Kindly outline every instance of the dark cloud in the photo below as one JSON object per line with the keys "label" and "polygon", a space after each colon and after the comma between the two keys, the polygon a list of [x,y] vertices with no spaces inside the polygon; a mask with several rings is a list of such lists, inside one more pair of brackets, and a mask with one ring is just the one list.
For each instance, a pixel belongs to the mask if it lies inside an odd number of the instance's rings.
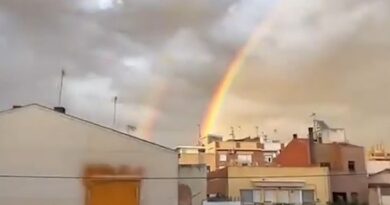
{"label": "dark cloud", "polygon": [[349,129],[354,141],[361,143],[367,142],[366,135],[375,132],[378,140],[384,138],[389,128],[385,126],[390,110],[387,109],[390,98],[386,93],[390,47],[389,36],[389,4],[384,0],[367,1],[357,0],[340,1],[334,0],[321,1],[299,0],[295,2],[266,0],[240,0],[212,1],[170,0],[166,1],[150,0],[54,0],[2,0],[0,6],[0,108],[7,108],[14,104],[42,103],[51,106],[56,105],[60,69],[66,68],[64,103],[70,113],[110,126],[112,122],[113,96],[119,96],[118,129],[124,130],[128,123],[139,127],[137,133],[142,137],[151,120],[155,118],[155,128],[152,133],[153,140],[171,146],[194,142],[197,135],[197,125],[201,122],[208,103],[227,66],[256,28],[263,26],[265,31],[256,47],[250,54],[225,102],[216,131],[225,135],[231,125],[241,125],[244,133],[250,134],[254,125],[261,125],[265,131],[279,130],[279,137],[288,136],[297,130],[302,133],[310,121],[307,116],[314,111],[324,118]]}
{"label": "dark cloud", "polygon": [[[344,2],[334,1],[328,1],[322,5],[306,4],[307,10],[301,14],[295,9],[288,7],[271,23],[272,27],[262,42],[254,51],[254,55],[250,57],[233,87],[230,102],[237,98],[236,103],[227,104],[222,118],[221,129],[227,130],[226,124],[237,122],[254,126],[259,124],[270,133],[276,127],[287,139],[294,131],[305,135],[305,127],[310,125],[310,113],[317,112],[319,117],[329,121],[336,127],[347,127],[350,140],[355,143],[368,144],[378,143],[382,140],[386,141],[390,128],[383,125],[390,113],[386,104],[390,103],[390,96],[386,94],[386,89],[389,85],[388,77],[390,76],[389,66],[390,42],[387,37],[390,33],[389,11],[390,5],[387,1],[348,1]],[[246,109],[237,110],[231,109],[239,104]],[[275,44],[267,44],[270,38]],[[296,7],[301,9],[301,4]],[[308,23],[307,18],[312,18]]]}

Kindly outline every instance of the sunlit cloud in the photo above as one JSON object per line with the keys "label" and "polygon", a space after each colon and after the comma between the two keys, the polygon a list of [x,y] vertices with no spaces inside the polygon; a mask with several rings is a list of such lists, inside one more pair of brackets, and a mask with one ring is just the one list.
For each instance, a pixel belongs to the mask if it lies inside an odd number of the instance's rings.
{"label": "sunlit cloud", "polygon": [[123,5],[123,0],[83,0],[82,3],[82,8],[90,12],[103,11],[107,10],[112,9],[118,6]]}

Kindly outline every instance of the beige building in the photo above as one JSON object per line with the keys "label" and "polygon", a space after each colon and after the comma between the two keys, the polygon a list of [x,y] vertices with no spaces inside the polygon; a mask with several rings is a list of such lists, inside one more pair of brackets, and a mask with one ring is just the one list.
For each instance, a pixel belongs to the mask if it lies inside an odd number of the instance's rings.
{"label": "beige building", "polygon": [[179,164],[182,165],[205,165],[208,171],[217,169],[216,168],[216,157],[214,153],[207,153],[205,152],[205,148],[201,146],[180,146],[176,148],[176,150],[179,154]]}
{"label": "beige building", "polygon": [[390,169],[386,169],[374,174],[369,175],[369,204],[378,205],[385,205],[390,204]]}
{"label": "beige building", "polygon": [[208,171],[205,165],[180,165],[179,168],[179,205],[201,205],[203,201],[207,200],[207,175]]}
{"label": "beige building", "polygon": [[[0,177],[0,205],[100,205],[118,205],[129,204],[133,205],[178,204],[178,156],[174,150],[81,119],[38,105],[31,105],[0,112],[0,175],[9,177]],[[56,109],[61,112],[65,109]]]}
{"label": "beige building", "polygon": [[176,149],[180,156],[179,163],[184,165],[197,164],[206,164],[209,170],[212,171],[223,168],[227,166],[266,166],[271,164],[284,145],[278,141],[265,140],[259,137],[254,138],[250,138],[223,140],[223,137],[210,135],[201,140],[202,146],[180,146]]}
{"label": "beige building", "polygon": [[374,146],[368,151],[367,156],[367,161],[366,163],[367,167],[367,171],[369,174],[373,174],[377,173],[386,169],[390,169],[390,152],[386,150],[385,146],[382,144]]}
{"label": "beige building", "polygon": [[367,156],[369,161],[390,161],[390,151],[388,150],[386,150],[385,146],[382,144],[378,144],[380,145],[373,146],[368,152]]}
{"label": "beige building", "polygon": [[218,196],[242,202],[247,205],[267,203],[291,203],[295,204],[312,203],[325,204],[331,200],[329,172],[327,168],[319,167],[288,167],[284,168],[280,167],[227,167],[209,174],[208,189],[208,193],[212,196]]}

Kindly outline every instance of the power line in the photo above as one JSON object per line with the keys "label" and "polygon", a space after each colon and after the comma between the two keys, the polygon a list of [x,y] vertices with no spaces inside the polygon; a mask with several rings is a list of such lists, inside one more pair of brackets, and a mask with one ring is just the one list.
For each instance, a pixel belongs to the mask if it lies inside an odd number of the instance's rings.
{"label": "power line", "polygon": [[87,179],[106,180],[135,180],[133,179],[140,180],[181,180],[179,179],[186,180],[184,179],[201,180],[230,179],[253,179],[276,178],[301,178],[322,177],[326,177],[349,176],[367,176],[367,173],[345,173],[341,174],[329,174],[307,175],[285,175],[277,176],[273,175],[267,176],[226,176],[194,177],[149,177],[127,176],[126,175],[120,176],[112,175],[90,176],[64,176],[54,175],[50,176],[46,175],[20,175],[4,174],[0,175],[0,178],[16,178],[39,179],[84,179],[89,180]]}

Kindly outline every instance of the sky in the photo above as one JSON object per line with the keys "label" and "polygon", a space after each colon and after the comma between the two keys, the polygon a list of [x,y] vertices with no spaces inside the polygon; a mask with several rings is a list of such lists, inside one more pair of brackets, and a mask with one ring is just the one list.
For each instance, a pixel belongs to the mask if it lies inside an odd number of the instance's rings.
{"label": "sky", "polygon": [[[213,133],[228,136],[232,125],[238,137],[254,136],[256,126],[273,138],[288,141],[294,132],[304,137],[311,122],[310,116],[314,111],[318,118],[327,121],[330,126],[346,128],[347,136],[351,143],[367,146],[382,142],[390,144],[390,92],[386,92],[390,85],[390,2],[386,0],[223,0],[164,0],[1,0],[0,5],[0,110],[9,109],[11,105],[37,103],[52,107],[58,105],[58,94],[61,69],[66,71],[64,82],[62,105],[67,108],[67,113],[124,131],[127,125],[138,127],[132,134],[170,147],[193,144],[197,141],[198,127],[202,122],[209,103],[228,66],[256,29],[266,27],[266,32],[261,35],[247,56],[224,100]],[[117,123],[113,125],[113,96],[118,96]]]}

